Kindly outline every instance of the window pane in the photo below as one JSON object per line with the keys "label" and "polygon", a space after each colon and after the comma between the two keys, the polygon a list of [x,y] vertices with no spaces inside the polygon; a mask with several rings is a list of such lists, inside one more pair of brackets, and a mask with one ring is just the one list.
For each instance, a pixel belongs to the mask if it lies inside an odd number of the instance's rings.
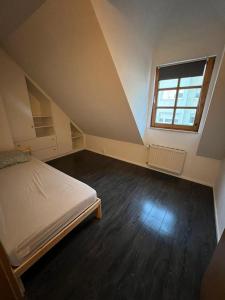
{"label": "window pane", "polygon": [[175,115],[174,124],[179,125],[183,125],[190,126],[194,125],[194,122],[196,113],[196,109],[176,109]]}
{"label": "window pane", "polygon": [[180,83],[180,87],[193,86],[195,86],[202,85],[203,81],[203,76],[195,76],[197,77],[193,77],[181,78]]}
{"label": "window pane", "polygon": [[157,106],[174,106],[175,104],[175,102],[176,90],[166,90],[164,91],[159,91],[158,94],[158,102]]}
{"label": "window pane", "polygon": [[194,89],[180,89],[178,95],[177,107],[178,106],[190,106],[197,107],[199,101],[201,90],[201,88],[198,88]]}
{"label": "window pane", "polygon": [[159,88],[170,88],[177,87],[178,83],[178,79],[170,79],[166,80],[160,80],[159,83]]}
{"label": "window pane", "polygon": [[156,123],[168,124],[172,124],[173,115],[173,111],[175,110],[172,109],[157,109],[156,114]]}

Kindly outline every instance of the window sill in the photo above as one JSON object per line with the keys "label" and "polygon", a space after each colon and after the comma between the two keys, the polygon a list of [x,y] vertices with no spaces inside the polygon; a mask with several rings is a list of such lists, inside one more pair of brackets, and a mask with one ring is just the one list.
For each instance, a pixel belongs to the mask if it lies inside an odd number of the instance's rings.
{"label": "window sill", "polygon": [[163,128],[148,126],[147,129],[150,130],[159,130],[166,131],[170,131],[178,133],[182,133],[193,134],[199,134],[199,132],[197,131],[192,131],[177,129],[173,129]]}

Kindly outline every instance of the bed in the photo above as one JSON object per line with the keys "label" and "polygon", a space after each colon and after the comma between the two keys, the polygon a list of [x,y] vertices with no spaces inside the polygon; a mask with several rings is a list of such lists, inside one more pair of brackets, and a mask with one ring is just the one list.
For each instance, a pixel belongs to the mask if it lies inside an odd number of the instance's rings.
{"label": "bed", "polygon": [[21,285],[20,277],[26,270],[91,213],[95,211],[97,218],[101,218],[101,201],[97,198],[96,191],[87,185],[32,157],[30,161],[0,169],[0,219],[1,261],[5,260],[6,269],[11,270],[17,282]]}

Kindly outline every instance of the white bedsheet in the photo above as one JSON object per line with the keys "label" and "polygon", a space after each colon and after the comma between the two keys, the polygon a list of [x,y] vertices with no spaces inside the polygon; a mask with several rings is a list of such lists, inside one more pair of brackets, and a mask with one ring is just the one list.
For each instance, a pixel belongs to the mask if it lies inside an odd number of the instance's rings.
{"label": "white bedsheet", "polygon": [[83,211],[96,201],[96,191],[87,185],[65,174],[38,160],[32,158],[30,162],[15,165],[0,170],[0,239],[9,257],[10,261],[13,266],[18,266],[40,246],[75,218]]}

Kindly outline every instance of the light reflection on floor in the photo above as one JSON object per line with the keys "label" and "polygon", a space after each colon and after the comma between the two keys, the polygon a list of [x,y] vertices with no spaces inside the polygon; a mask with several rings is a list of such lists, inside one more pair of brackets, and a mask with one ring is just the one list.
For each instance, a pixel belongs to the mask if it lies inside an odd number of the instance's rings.
{"label": "light reflection on floor", "polygon": [[175,227],[175,215],[165,207],[159,204],[156,204],[150,201],[144,201],[142,204],[141,209],[141,213],[140,217],[141,221],[146,228],[152,230],[156,231],[163,235],[171,235],[174,233]]}

